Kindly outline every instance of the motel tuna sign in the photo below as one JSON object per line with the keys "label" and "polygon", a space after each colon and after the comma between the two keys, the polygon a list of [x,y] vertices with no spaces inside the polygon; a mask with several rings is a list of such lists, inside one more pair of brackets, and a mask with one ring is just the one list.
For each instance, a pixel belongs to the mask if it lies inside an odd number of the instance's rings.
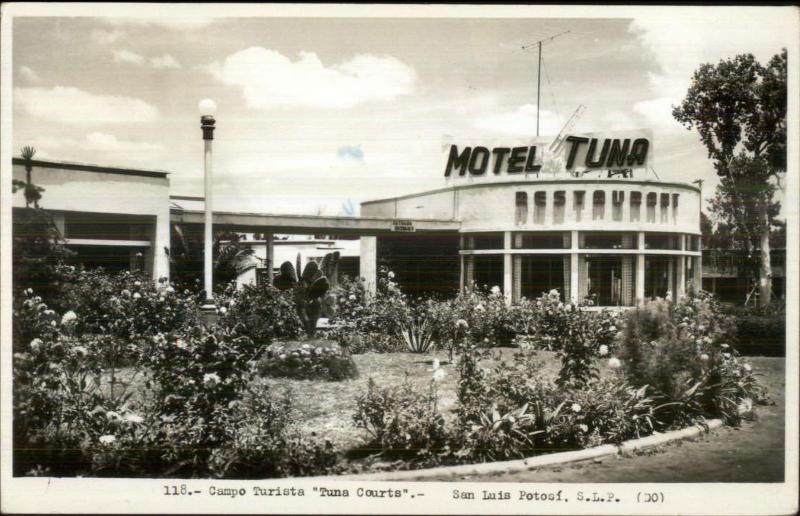
{"label": "motel tuna sign", "polygon": [[[563,170],[568,172],[583,171],[627,169],[647,167],[651,147],[649,135],[624,133],[619,135],[572,135],[566,136],[558,154],[551,157],[563,160]],[[541,171],[543,158],[549,150],[549,143],[536,142],[536,144],[512,146],[508,145],[449,145],[444,176],[447,177],[537,174]]]}

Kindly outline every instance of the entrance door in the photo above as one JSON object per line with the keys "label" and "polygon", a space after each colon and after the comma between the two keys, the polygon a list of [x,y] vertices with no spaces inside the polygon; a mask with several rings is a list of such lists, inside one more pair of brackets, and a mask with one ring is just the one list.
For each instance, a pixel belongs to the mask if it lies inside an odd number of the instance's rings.
{"label": "entrance door", "polygon": [[617,306],[622,304],[622,259],[618,256],[596,256],[587,258],[589,280],[588,291],[589,296],[600,306]]}

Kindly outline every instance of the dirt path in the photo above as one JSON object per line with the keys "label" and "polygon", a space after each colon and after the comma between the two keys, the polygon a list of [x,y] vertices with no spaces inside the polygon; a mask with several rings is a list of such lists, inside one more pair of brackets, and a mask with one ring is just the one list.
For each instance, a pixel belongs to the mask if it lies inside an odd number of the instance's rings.
{"label": "dirt path", "polygon": [[637,455],[610,457],[599,463],[579,463],[564,466],[543,468],[520,473],[431,479],[426,480],[454,480],[508,482],[773,482],[782,482],[784,478],[784,430],[785,380],[783,359],[757,357],[752,359],[753,366],[764,375],[760,378],[768,388],[775,405],[757,407],[758,420],[744,423],[740,428],[723,427],[693,441],[684,441],[649,450]]}

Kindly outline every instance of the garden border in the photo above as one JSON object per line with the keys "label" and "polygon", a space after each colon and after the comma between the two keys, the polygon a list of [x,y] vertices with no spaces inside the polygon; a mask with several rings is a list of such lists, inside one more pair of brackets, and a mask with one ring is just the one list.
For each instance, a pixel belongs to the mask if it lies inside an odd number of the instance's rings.
{"label": "garden border", "polygon": [[705,425],[697,424],[678,430],[662,433],[655,433],[649,436],[626,441],[618,445],[608,444],[587,449],[542,455],[517,460],[439,467],[425,469],[393,471],[367,474],[338,475],[315,477],[310,478],[333,480],[415,480],[444,475],[452,476],[469,475],[480,475],[526,471],[541,467],[584,461],[652,447],[670,442],[690,438],[724,426],[721,419],[706,420]]}

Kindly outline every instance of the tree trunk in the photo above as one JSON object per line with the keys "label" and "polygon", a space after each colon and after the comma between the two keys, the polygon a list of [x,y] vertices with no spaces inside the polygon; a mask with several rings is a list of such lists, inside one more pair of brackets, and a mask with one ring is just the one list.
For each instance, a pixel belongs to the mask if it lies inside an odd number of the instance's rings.
{"label": "tree trunk", "polygon": [[772,275],[770,253],[770,222],[766,206],[762,206],[761,210],[762,223],[763,221],[760,239],[760,253],[761,263],[759,273],[759,302],[761,306],[766,306],[771,303],[772,281]]}

